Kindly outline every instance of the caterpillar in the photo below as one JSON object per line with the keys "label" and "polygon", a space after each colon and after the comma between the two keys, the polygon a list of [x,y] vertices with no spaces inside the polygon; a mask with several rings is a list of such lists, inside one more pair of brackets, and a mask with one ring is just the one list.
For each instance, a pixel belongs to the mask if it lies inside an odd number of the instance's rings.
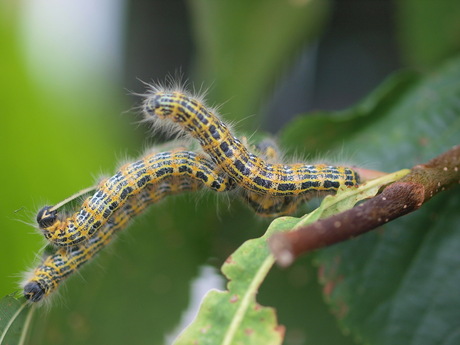
{"label": "caterpillar", "polygon": [[62,281],[75,272],[83,265],[93,258],[99,251],[108,245],[119,231],[127,227],[132,219],[146,209],[149,205],[159,202],[166,196],[176,194],[187,191],[196,191],[202,187],[202,183],[198,180],[191,179],[185,176],[173,177],[163,180],[159,183],[147,185],[145,188],[135,195],[128,197],[126,201],[121,207],[114,211],[112,215],[93,237],[82,243],[65,247],[58,248],[55,253],[48,256],[42,262],[32,273],[23,285],[23,291],[25,298],[32,302],[38,302],[51,294],[61,285]]}
{"label": "caterpillar", "polygon": [[[186,175],[177,176],[170,174],[166,178],[153,181],[152,183],[148,184],[137,193],[126,198],[92,237],[80,243],[58,248],[55,253],[48,255],[27,280],[23,287],[25,297],[32,302],[38,302],[50,295],[61,285],[62,281],[75,272],[83,265],[90,260],[101,250],[111,242],[117,232],[127,227],[132,219],[141,213],[151,204],[159,202],[166,196],[188,191],[197,191],[203,187],[202,180]],[[282,214],[292,213],[299,204],[290,198],[269,198],[252,193],[243,190],[242,199],[260,215],[265,216],[274,216]],[[254,148],[268,159],[276,159],[279,150],[272,141],[264,140]],[[200,166],[199,160],[194,160],[195,167],[200,167],[200,171],[207,176],[210,172]],[[100,186],[106,186],[109,178],[100,182]],[[40,218],[40,214],[46,214],[41,210],[38,217],[42,223],[46,220]],[[70,217],[65,220],[70,221],[74,218]],[[56,217],[58,211],[53,211]],[[87,188],[81,192],[87,192]],[[180,163],[176,161],[173,165]],[[66,203],[70,198],[65,200]]]}
{"label": "caterpillar", "polygon": [[85,241],[92,237],[98,230],[129,197],[138,193],[147,185],[160,182],[166,178],[184,176],[198,181],[216,192],[222,192],[232,190],[235,186],[232,179],[223,174],[219,173],[219,169],[207,158],[196,152],[177,150],[149,154],[135,162],[126,164],[113,176],[101,182],[95,193],[84,201],[80,210],[69,217],[62,219],[54,207],[46,206],[37,213],[37,222],[46,239],[56,246],[68,246],[77,244]]}
{"label": "caterpillar", "polygon": [[197,139],[203,150],[212,160],[218,166],[240,186],[250,192],[262,195],[296,197],[312,192],[332,193],[337,191],[340,186],[356,186],[359,182],[359,175],[350,168],[337,166],[301,164],[273,164],[250,152],[242,142],[234,136],[227,125],[218,118],[214,111],[206,108],[202,100],[180,91],[157,87],[153,87],[146,97],[142,107],[145,120],[152,120],[155,124],[159,121],[167,126],[171,126],[180,132],[186,133]]}
{"label": "caterpillar", "polygon": [[[131,195],[138,193],[148,184],[157,183],[163,179],[173,176],[188,176],[218,192],[231,191],[235,186],[234,182],[223,174],[210,160],[195,152],[176,149],[176,151],[159,152],[153,152],[147,155],[143,159],[125,165],[112,177],[101,182],[95,193],[84,201],[79,211],[67,218],[59,217],[56,206],[45,206],[38,212],[37,219],[40,230],[51,243],[58,246],[71,246],[87,240],[107,221],[115,210],[123,205],[124,201]],[[243,190],[239,193],[242,200],[260,216],[269,217],[291,214],[295,211],[302,200],[291,197],[269,197]],[[270,160],[276,160],[279,151],[274,142],[266,139],[254,147],[262,155]]]}
{"label": "caterpillar", "polygon": [[176,124],[180,130],[197,139],[208,158],[199,153],[179,148],[170,151],[150,153],[135,162],[126,164],[113,176],[100,182],[94,194],[86,199],[79,210],[68,217],[59,214],[56,207],[47,206],[41,209],[36,217],[39,227],[47,239],[57,247],[55,253],[46,257],[40,266],[36,268],[24,285],[24,295],[29,301],[38,302],[56,290],[60,283],[92,258],[113,239],[115,233],[126,227],[132,218],[139,214],[149,205],[160,200],[166,196],[186,191],[196,191],[205,186],[216,192],[229,192],[240,186],[236,193],[258,214],[264,216],[275,216],[293,213],[303,201],[311,198],[311,192],[333,193],[341,186],[353,186],[359,183],[359,175],[349,168],[322,165],[292,164],[273,163],[279,153],[271,142],[265,142],[256,147],[259,156],[249,151],[243,142],[236,138],[222,121],[198,99],[181,92],[158,89],[154,89],[144,102],[144,113],[147,119],[165,119],[171,124]]}

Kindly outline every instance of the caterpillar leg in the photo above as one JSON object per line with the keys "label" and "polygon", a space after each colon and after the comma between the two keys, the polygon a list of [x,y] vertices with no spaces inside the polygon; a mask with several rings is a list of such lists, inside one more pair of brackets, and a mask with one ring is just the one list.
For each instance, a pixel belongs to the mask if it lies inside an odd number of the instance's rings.
{"label": "caterpillar leg", "polygon": [[23,286],[24,291],[24,295],[30,302],[37,302],[53,293],[62,283],[66,278],[75,272],[83,265],[93,258],[96,254],[110,243],[114,238],[116,233],[127,227],[132,219],[144,211],[149,205],[161,201],[164,197],[188,191],[195,191],[203,187],[201,182],[184,177],[177,177],[164,180],[157,184],[151,184],[147,186],[139,193],[128,198],[124,204],[114,212],[110,218],[93,237],[83,243],[66,247],[59,247],[56,252],[46,257],[42,263],[35,269]]}
{"label": "caterpillar leg", "polygon": [[209,188],[217,192],[223,192],[231,190],[235,187],[234,181],[221,172],[215,164],[203,155],[190,151],[176,150],[150,154],[135,162],[124,165],[115,175],[103,181],[98,187],[94,194],[85,200],[80,210],[69,217],[63,217],[50,206],[45,207],[37,214],[37,221],[40,229],[46,238],[53,244],[59,246],[68,246],[84,242],[90,238],[104,225],[114,212],[123,205],[130,196],[138,194],[148,185],[158,183],[168,178],[185,176],[189,179],[198,181]]}
{"label": "caterpillar leg", "polygon": [[144,101],[143,112],[146,119],[150,119],[156,123],[163,121],[174,125],[181,131],[188,134],[197,139],[203,149],[220,168],[240,186],[247,190],[261,195],[284,196],[297,196],[313,192],[335,193],[341,186],[354,186],[359,183],[359,177],[356,172],[346,167],[322,165],[296,164],[273,164],[250,152],[244,144],[234,136],[227,125],[221,121],[214,111],[207,108],[201,100],[179,91],[156,88],[152,88],[151,92]]}
{"label": "caterpillar leg", "polygon": [[[248,206],[254,210],[256,214],[262,217],[270,217],[270,218],[293,214],[304,200],[300,197],[286,196],[280,196],[262,195],[243,189],[240,192],[241,198]],[[274,140],[267,138],[254,145],[252,149],[263,157],[268,161],[272,163],[280,160],[280,156],[281,156],[279,148]],[[242,142],[245,143],[246,139],[242,137]]]}

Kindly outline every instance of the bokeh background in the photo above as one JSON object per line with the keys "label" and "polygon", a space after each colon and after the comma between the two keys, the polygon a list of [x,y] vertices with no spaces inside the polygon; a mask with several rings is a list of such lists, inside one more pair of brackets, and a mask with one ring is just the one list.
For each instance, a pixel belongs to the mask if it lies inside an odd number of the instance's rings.
{"label": "bokeh background", "polygon": [[[459,50],[460,9],[449,0],[442,5],[423,6],[420,1],[327,1],[323,0],[251,1],[174,0],[170,1],[86,0],[64,2],[39,0],[7,1],[0,3],[0,110],[1,122],[0,147],[2,188],[0,195],[0,296],[18,290],[21,273],[33,267],[44,241],[34,229],[34,217],[40,206],[56,203],[83,188],[92,185],[99,176],[112,173],[120,162],[139,155],[154,142],[147,127],[137,124],[140,118],[135,109],[142,99],[135,94],[145,92],[145,82],[163,82],[169,76],[180,76],[198,89],[209,88],[208,102],[220,105],[225,117],[236,122],[236,129],[250,134],[256,131],[275,133],[295,115],[318,109],[337,110],[352,106],[378,85],[394,70],[404,68],[426,71]],[[71,278],[48,310],[41,309],[36,315],[32,335],[34,344],[161,344],[169,339],[189,320],[203,293],[211,287],[223,288],[225,281],[216,273],[225,258],[245,240],[261,234],[269,222],[257,219],[238,202],[207,195],[175,197],[155,206],[79,276]],[[307,257],[288,271],[274,270],[260,294],[260,302],[277,307],[280,322],[288,325],[287,344],[301,344],[314,339],[316,344],[351,343],[351,339],[341,333],[323,303],[313,270]],[[306,304],[305,294],[319,296],[317,305]],[[289,296],[278,293],[289,288]],[[315,308],[314,316],[305,310]]]}

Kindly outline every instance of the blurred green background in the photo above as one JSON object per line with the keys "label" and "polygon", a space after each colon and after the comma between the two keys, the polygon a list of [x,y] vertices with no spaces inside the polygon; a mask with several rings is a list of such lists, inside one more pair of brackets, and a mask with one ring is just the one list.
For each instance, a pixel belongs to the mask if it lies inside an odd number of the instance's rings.
{"label": "blurred green background", "polygon": [[[366,95],[394,70],[407,67],[426,72],[460,50],[460,7],[456,1],[435,2],[411,0],[397,1],[274,1],[214,1],[210,0],[170,1],[33,1],[5,1],[0,4],[1,176],[4,185],[0,194],[0,292],[2,296],[18,289],[21,273],[32,267],[44,242],[34,228],[35,215],[40,206],[56,203],[77,191],[93,184],[100,175],[113,173],[120,161],[140,155],[153,141],[147,128],[136,123],[140,118],[133,109],[141,100],[132,94],[146,91],[143,82],[162,81],[169,75],[181,75],[197,88],[209,88],[209,104],[221,104],[225,118],[235,121],[237,130],[252,134],[255,130],[275,133],[295,115],[316,109],[335,110],[351,106]],[[79,276],[71,278],[47,311],[39,309],[33,328],[33,344],[161,344],[180,322],[186,308],[200,300],[191,291],[203,292],[211,286],[224,287],[215,272],[228,255],[246,239],[260,235],[269,223],[255,217],[238,202],[206,195],[176,197],[155,206]],[[350,338],[343,336],[321,300],[320,290],[307,257],[289,271],[274,270],[261,293],[262,302],[277,307],[281,324],[288,324],[287,344],[303,344],[314,339],[316,344],[351,343]],[[210,277],[212,283],[192,290],[196,277]],[[305,295],[318,296],[316,305],[306,301]],[[289,297],[276,293],[289,288]]]}

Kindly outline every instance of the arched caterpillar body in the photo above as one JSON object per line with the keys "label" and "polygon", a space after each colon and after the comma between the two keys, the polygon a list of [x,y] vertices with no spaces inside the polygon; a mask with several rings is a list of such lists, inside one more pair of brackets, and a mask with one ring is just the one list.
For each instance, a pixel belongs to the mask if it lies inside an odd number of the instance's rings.
{"label": "arched caterpillar body", "polygon": [[58,248],[56,252],[46,257],[43,261],[32,273],[23,286],[24,291],[24,295],[30,302],[37,302],[50,295],[56,290],[63,280],[76,271],[84,264],[90,260],[114,238],[116,233],[127,227],[132,219],[146,209],[151,204],[158,202],[167,196],[187,191],[195,191],[201,188],[202,184],[200,181],[181,176],[179,177],[172,177],[162,180],[160,183],[148,185],[137,194],[128,197],[126,201],[119,209],[115,210],[111,216],[103,226],[88,240],[80,244]]}
{"label": "arched caterpillar body", "polygon": [[50,206],[42,208],[37,215],[37,221],[41,230],[46,238],[53,244],[59,246],[69,246],[85,241],[92,237],[105,222],[110,218],[114,211],[123,205],[127,198],[138,193],[146,186],[153,183],[157,184],[167,178],[183,176],[199,182],[213,190],[219,192],[232,190],[235,186],[234,181],[221,173],[219,168],[203,155],[191,151],[177,150],[150,154],[135,162],[124,165],[115,175],[103,181],[98,187],[95,193],[84,201],[80,210],[69,217],[63,219],[59,217],[58,212]]}
{"label": "arched caterpillar body", "polygon": [[198,140],[202,148],[223,171],[236,181],[238,185],[251,192],[262,195],[297,197],[313,191],[318,192],[336,192],[340,186],[356,186],[359,182],[359,177],[356,172],[346,167],[322,165],[296,164],[272,164],[252,153],[233,135],[227,125],[218,118],[213,111],[207,109],[201,100],[192,97],[180,91],[153,88],[151,93],[146,97],[143,106],[143,112],[146,119],[156,122],[160,120],[166,120],[168,124],[176,124],[179,130],[187,133]]}

